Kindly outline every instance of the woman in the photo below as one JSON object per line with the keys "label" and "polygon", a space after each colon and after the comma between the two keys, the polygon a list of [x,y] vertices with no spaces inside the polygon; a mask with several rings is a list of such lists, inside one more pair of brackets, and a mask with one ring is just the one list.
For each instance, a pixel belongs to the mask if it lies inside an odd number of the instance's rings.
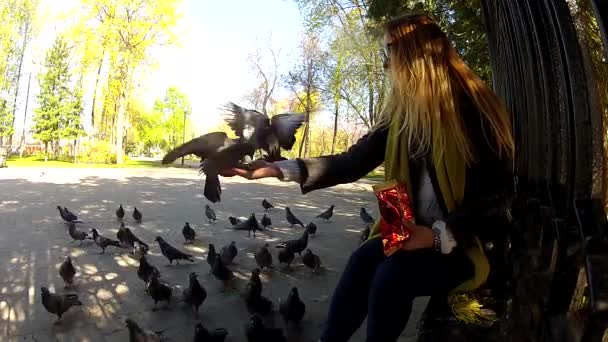
{"label": "woman", "polygon": [[346,152],[338,155],[271,163],[256,162],[250,170],[234,169],[224,171],[225,176],[239,175],[251,179],[270,177],[299,182],[303,193],[359,179],[384,162],[387,180],[398,180],[407,184],[413,205],[415,225],[404,222],[412,232],[411,237],[400,250],[387,257],[375,228],[368,241],[352,254],[335,290],[329,310],[327,325],[320,341],[331,342],[348,341],[367,316],[367,341],[388,342],[397,340],[407,323],[414,298],[420,296],[446,294],[452,291],[471,291],[483,284],[488,277],[489,265],[480,244],[479,235],[490,235],[492,218],[502,214],[510,202],[512,191],[511,161],[514,151],[509,115],[498,97],[466,66],[441,29],[428,16],[416,15],[398,18],[387,23],[384,36],[385,66],[391,81],[390,91],[379,124]]}

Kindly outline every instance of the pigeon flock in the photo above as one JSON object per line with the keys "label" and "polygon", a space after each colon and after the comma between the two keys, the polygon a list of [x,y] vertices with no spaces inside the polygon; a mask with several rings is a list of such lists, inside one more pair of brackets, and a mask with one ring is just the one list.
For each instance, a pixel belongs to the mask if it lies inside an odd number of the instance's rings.
{"label": "pigeon flock", "polygon": [[[290,224],[303,227],[302,235],[297,239],[289,240],[276,244],[279,267],[274,266],[270,243],[265,243],[258,248],[253,257],[258,267],[252,270],[249,280],[243,292],[244,303],[251,318],[244,328],[245,336],[248,342],[262,342],[287,341],[284,332],[281,328],[267,326],[264,319],[275,311],[281,316],[286,327],[298,324],[305,315],[306,305],[300,297],[297,287],[292,287],[284,300],[279,299],[276,308],[272,299],[264,296],[260,273],[275,270],[289,272],[297,254],[303,265],[310,269],[313,275],[318,273],[322,267],[321,257],[313,253],[308,245],[309,237],[317,233],[317,227],[314,221],[305,226],[288,207],[285,207],[285,218]],[[77,225],[84,222],[65,207],[57,206],[61,219],[68,225],[68,233],[73,243],[91,239],[103,255],[108,248],[128,249],[130,257],[139,260],[136,276],[144,282],[147,295],[152,299],[153,304],[152,311],[156,311],[158,305],[170,307],[172,302],[181,302],[191,308],[194,318],[198,319],[200,310],[208,296],[207,291],[199,281],[197,272],[189,272],[188,282],[180,293],[176,293],[178,289],[164,281],[159,268],[151,264],[145,256],[151,247],[135,235],[131,229],[126,226],[124,220],[125,212],[122,203],[116,211],[116,216],[120,223],[115,239],[102,235],[96,228],[90,229],[90,233],[79,229]],[[208,246],[206,261],[209,267],[209,273],[219,281],[223,292],[235,288],[232,282],[235,277],[230,268],[238,254],[237,242],[233,241],[217,250],[212,242]],[[46,287],[41,287],[41,296],[42,304],[48,312],[57,315],[56,324],[60,324],[62,317],[71,307],[84,305],[76,293],[57,294],[52,292]],[[272,225],[269,215],[274,206],[264,198],[262,205],[265,212],[260,225],[254,213],[246,220],[229,217],[231,228],[239,230],[246,230],[255,237],[256,231],[263,231]],[[168,260],[168,266],[182,262],[195,263],[194,256],[183,251],[167,242],[163,237],[157,235],[155,239],[162,255]],[[165,331],[147,331],[131,318],[127,318],[124,323],[129,331],[129,341],[162,341]],[[222,342],[230,332],[223,328],[209,330],[200,322],[194,326],[192,342],[214,341]],[[77,275],[76,269],[70,256],[66,256],[60,266],[59,274],[63,281],[66,289],[72,289]],[[361,207],[360,216],[366,227],[361,233],[361,243],[367,239],[373,219],[365,209]],[[186,221],[182,231],[185,244],[192,244],[197,239],[196,232]],[[328,222],[334,214],[334,204],[315,218]],[[205,216],[212,224],[218,220],[213,209],[206,205]],[[140,223],[143,219],[142,212],[134,208],[133,219]]]}
{"label": "pigeon flock", "polygon": [[[238,138],[232,139],[223,132],[212,132],[194,139],[170,151],[163,159],[164,164],[170,163],[181,157],[192,154],[201,158],[200,171],[206,175],[204,195],[212,204],[220,201],[221,187],[218,176],[220,171],[230,167],[247,167],[247,158],[252,158],[257,150],[267,153],[261,158],[270,162],[284,159],[280,153],[281,149],[290,150],[295,142],[295,133],[306,118],[301,114],[278,114],[271,118],[260,112],[228,103],[224,119]],[[247,284],[242,294],[250,319],[243,331],[248,342],[272,342],[287,341],[284,330],[266,323],[266,317],[276,312],[282,317],[285,327],[299,324],[306,313],[306,305],[301,298],[297,287],[292,288],[283,300],[279,299],[276,308],[273,300],[264,295],[260,273],[275,270],[289,272],[296,259],[311,270],[312,277],[322,269],[322,260],[308,247],[309,237],[317,234],[317,226],[313,221],[305,225],[289,207],[285,207],[285,218],[291,227],[302,231],[300,238],[282,242],[275,245],[279,267],[274,266],[272,249],[268,243],[259,246],[253,256],[258,267],[252,270]],[[138,237],[125,223],[126,210],[121,204],[114,212],[120,223],[116,238],[105,236],[95,228],[85,231],[77,228],[83,221],[65,207],[57,206],[61,218],[68,225],[68,233],[73,243],[91,240],[98,246],[100,254],[105,254],[106,249],[127,249],[131,258],[139,261],[137,276],[144,282],[146,295],[152,299],[153,304],[152,311],[156,311],[159,305],[170,309],[173,302],[180,302],[190,307],[194,318],[198,320],[200,310],[209,295],[199,280],[199,273],[193,272],[188,273],[188,281],[180,291],[166,281],[159,269],[145,258],[151,246]],[[208,273],[219,281],[223,292],[235,288],[235,276],[231,268],[239,254],[236,241],[218,248],[212,243],[208,244],[206,259],[209,269]],[[259,222],[253,212],[246,220],[231,216],[227,218],[233,230],[247,231],[248,237],[256,238],[257,231],[264,232],[272,227],[271,213],[275,207],[265,198],[261,204],[265,212]],[[85,305],[75,293],[60,294],[51,292],[47,287],[41,287],[42,303],[48,312],[57,315],[56,325],[60,323],[63,315],[73,306]],[[167,268],[180,263],[195,263],[195,256],[172,245],[162,236],[155,236],[161,254],[168,260]],[[124,323],[129,331],[129,341],[162,341],[165,331],[148,331],[132,318],[127,318]],[[207,329],[201,321],[194,326],[192,342],[222,342],[229,334],[236,334],[223,328]],[[59,272],[66,289],[72,289],[77,279],[76,269],[71,258],[67,255],[60,266]],[[374,220],[365,209],[361,207],[360,216],[366,227],[361,234],[361,243],[368,239]],[[197,241],[197,231],[186,221],[182,230],[185,245]],[[332,205],[315,217],[321,222],[330,221],[336,208]],[[211,205],[205,205],[205,217],[211,225],[219,220]],[[143,222],[143,213],[134,207],[131,216],[137,224]]]}

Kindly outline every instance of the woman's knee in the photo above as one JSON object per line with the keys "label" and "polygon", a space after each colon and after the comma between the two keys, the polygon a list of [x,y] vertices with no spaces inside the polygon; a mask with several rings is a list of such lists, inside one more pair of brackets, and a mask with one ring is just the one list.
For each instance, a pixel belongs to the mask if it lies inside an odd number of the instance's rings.
{"label": "woman's knee", "polygon": [[349,263],[357,263],[374,260],[378,259],[384,256],[382,249],[382,242],[380,238],[375,238],[377,239],[368,240],[354,251],[351,255],[349,259]]}

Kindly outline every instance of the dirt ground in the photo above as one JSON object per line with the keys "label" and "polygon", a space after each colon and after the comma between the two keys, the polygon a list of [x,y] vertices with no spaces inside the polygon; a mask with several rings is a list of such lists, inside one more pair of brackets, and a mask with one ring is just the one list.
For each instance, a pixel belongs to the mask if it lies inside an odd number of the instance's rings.
{"label": "dirt ground", "polygon": [[[313,276],[297,256],[292,272],[271,271],[263,275],[264,295],[276,301],[285,297],[292,286],[297,286],[306,305],[307,312],[301,326],[287,331],[289,341],[312,342],[318,340],[333,289],[349,255],[358,245],[359,233],[363,226],[358,214],[360,206],[367,207],[375,217],[377,212],[370,182],[363,181],[301,195],[298,184],[275,181],[246,182],[238,179],[222,179],[223,187],[222,202],[212,205],[218,216],[217,224],[209,224],[203,215],[206,201],[202,195],[202,181],[194,169],[160,169],[0,169],[0,341],[129,341],[124,321],[129,316],[145,328],[164,330],[168,341],[190,341],[196,321],[188,307],[175,301],[168,307],[163,303],[159,304],[160,311],[152,312],[153,300],[144,293],[144,284],[136,275],[138,261],[130,258],[126,250],[109,247],[105,255],[99,254],[100,248],[90,243],[72,244],[65,225],[59,218],[56,205],[66,206],[84,221],[79,229],[97,228],[101,234],[114,238],[119,225],[114,215],[116,207],[122,203],[127,211],[126,225],[151,246],[148,260],[160,269],[163,280],[175,286],[175,292],[179,296],[190,272],[195,271],[209,295],[201,310],[200,320],[208,328],[224,327],[230,332],[227,341],[245,341],[243,328],[249,317],[240,293],[255,265],[252,253],[265,242],[272,244],[301,236],[302,229],[288,227],[283,208],[288,205],[305,224],[333,203],[336,207],[334,216],[328,224],[317,220],[318,233],[310,239],[309,247],[321,257],[325,270]],[[218,249],[234,240],[239,251],[232,268],[238,278],[238,290],[221,293],[219,282],[208,273],[209,268],[205,261],[208,243],[213,243]],[[65,313],[62,324],[54,325],[55,316],[46,312],[40,301],[40,286],[45,286],[60,293],[77,293],[84,305]],[[248,217],[254,211],[261,220],[263,198],[269,199],[277,208],[268,212],[274,224],[270,230],[248,239],[247,233],[230,229],[228,216]],[[165,267],[167,263],[153,239],[158,234],[175,246],[195,255],[196,262]],[[71,255],[78,272],[74,289],[64,290],[58,269],[64,255]],[[416,301],[414,313],[400,341],[414,341],[415,325],[426,299]],[[184,246],[181,231],[185,221],[189,221],[199,237],[194,244]],[[130,216],[134,205],[143,212],[144,221],[137,225]],[[361,328],[352,341],[364,341]],[[277,314],[269,323],[283,326]],[[271,248],[277,264],[275,248]]]}

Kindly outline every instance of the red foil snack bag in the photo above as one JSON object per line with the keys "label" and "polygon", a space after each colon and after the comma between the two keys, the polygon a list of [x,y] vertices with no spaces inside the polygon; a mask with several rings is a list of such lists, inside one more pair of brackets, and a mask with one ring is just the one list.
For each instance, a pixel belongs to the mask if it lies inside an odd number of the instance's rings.
{"label": "red foil snack bag", "polygon": [[385,183],[373,186],[372,188],[379,204],[380,217],[379,228],[383,242],[385,255],[389,256],[401,248],[410,237],[411,232],[402,223],[402,219],[406,219],[412,222],[414,222],[410,199],[407,192],[407,188],[405,184],[397,181],[390,181]]}

